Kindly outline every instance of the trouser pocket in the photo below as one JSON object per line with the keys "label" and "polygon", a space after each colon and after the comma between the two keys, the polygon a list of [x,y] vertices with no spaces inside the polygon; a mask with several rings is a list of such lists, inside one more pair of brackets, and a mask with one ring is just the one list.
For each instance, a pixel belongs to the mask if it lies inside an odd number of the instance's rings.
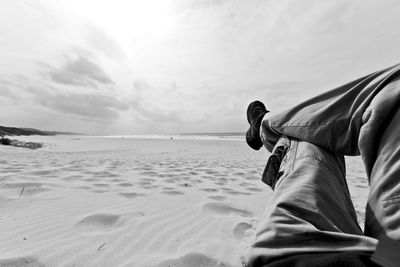
{"label": "trouser pocket", "polygon": [[285,162],[286,155],[290,148],[290,139],[286,136],[281,136],[274,148],[267,162],[266,166],[262,175],[262,181],[273,189],[274,189],[276,184],[279,179],[283,174],[281,170],[282,166]]}

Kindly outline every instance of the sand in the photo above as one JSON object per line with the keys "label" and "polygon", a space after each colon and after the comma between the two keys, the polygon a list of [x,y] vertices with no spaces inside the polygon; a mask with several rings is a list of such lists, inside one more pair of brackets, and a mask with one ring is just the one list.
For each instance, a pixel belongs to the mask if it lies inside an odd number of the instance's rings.
{"label": "sand", "polygon": [[[0,146],[0,241],[0,266],[240,266],[240,258],[250,241],[262,214],[267,208],[272,191],[259,181],[268,155],[265,151],[255,153],[248,148],[243,140],[216,140],[143,139],[88,137],[28,137],[27,141],[45,142],[45,147],[37,150]],[[367,187],[362,165],[358,159],[350,159],[349,184],[361,223],[363,219]]]}

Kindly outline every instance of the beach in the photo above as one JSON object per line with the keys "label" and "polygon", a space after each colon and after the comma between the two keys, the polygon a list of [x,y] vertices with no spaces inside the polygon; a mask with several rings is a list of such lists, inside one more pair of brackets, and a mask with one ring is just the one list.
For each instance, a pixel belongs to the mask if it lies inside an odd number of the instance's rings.
{"label": "beach", "polygon": [[[69,136],[34,136],[19,138],[23,140],[44,143],[43,147],[35,150],[0,145],[0,241],[0,266],[241,266],[240,259],[249,243],[263,213],[267,210],[272,191],[260,179],[269,154],[265,149],[256,152],[247,147],[244,137],[213,135],[189,135],[185,136],[111,137]],[[365,172],[361,160],[355,157],[346,159],[348,183],[359,221],[362,227],[368,189]]]}

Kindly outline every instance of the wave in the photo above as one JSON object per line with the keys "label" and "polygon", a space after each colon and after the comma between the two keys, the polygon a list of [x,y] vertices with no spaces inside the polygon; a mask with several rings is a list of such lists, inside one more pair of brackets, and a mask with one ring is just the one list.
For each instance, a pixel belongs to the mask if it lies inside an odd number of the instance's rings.
{"label": "wave", "polygon": [[98,137],[110,138],[114,138],[141,139],[160,139],[164,140],[169,139],[174,140],[172,139],[183,140],[240,140],[244,140],[246,134],[242,133],[237,133],[195,133],[173,134],[159,134],[151,135],[147,134],[133,135],[119,135],[101,136]]}

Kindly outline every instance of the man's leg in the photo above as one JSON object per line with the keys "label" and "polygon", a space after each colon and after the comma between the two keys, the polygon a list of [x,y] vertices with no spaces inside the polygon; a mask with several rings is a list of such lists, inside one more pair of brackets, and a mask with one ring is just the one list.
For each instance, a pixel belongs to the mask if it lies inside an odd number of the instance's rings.
{"label": "man's leg", "polygon": [[375,73],[363,78],[353,87],[346,85],[299,105],[288,111],[275,115],[270,113],[265,116],[262,122],[261,138],[269,151],[280,135],[284,134],[304,140],[339,153],[350,155],[361,155],[365,166],[370,186],[370,192],[366,214],[365,229],[365,234],[375,238],[382,238],[387,237],[400,242],[400,113],[400,66],[396,66],[387,70]]}
{"label": "man's leg", "polygon": [[[304,140],[339,153],[349,155],[361,155],[365,164],[371,188],[366,215],[365,233],[374,238],[388,238],[395,241],[400,241],[400,163],[400,139],[397,135],[400,131],[400,97],[399,66],[395,66],[372,74],[305,102],[285,112],[275,115],[268,114],[262,122],[261,137],[266,148],[270,151],[282,134],[284,134]],[[259,233],[256,244],[249,250],[260,254],[262,250],[257,250],[257,245],[262,243]],[[272,213],[267,215],[267,222]],[[264,225],[264,229],[268,229],[268,225]],[[270,255],[273,250],[264,255]]]}
{"label": "man's leg", "polygon": [[[335,152],[345,155],[360,155],[359,144],[360,129],[368,118],[367,116],[371,103],[378,94],[392,81],[400,77],[400,64],[371,74],[315,97],[287,110],[276,114],[270,113],[267,114],[261,125],[261,136],[266,147],[270,152],[281,135],[286,135],[321,146]],[[392,95],[391,106],[400,98],[400,92]],[[374,125],[372,130],[377,129]]]}
{"label": "man's leg", "polygon": [[[289,138],[289,147],[278,171],[280,176],[277,182],[272,184],[275,188],[271,203],[268,203],[268,209],[261,220],[253,244],[248,248],[246,262],[250,266],[260,266],[280,258],[300,253],[358,251],[365,251],[370,252],[374,251],[377,241],[372,238],[364,236],[357,222],[356,214],[350,197],[345,177],[345,168],[343,156],[329,151],[307,142]],[[283,136],[275,147],[279,147],[285,141]]]}
{"label": "man's leg", "polygon": [[363,125],[361,128],[359,142],[360,151],[366,167],[370,185],[370,192],[367,205],[365,225],[365,234],[378,239],[382,242],[374,256],[375,260],[380,263],[391,261],[392,266],[398,266],[400,263],[400,255],[398,255],[400,247],[400,101],[399,97],[400,93],[400,80],[394,80],[387,85],[380,93],[376,95],[363,116]]}

